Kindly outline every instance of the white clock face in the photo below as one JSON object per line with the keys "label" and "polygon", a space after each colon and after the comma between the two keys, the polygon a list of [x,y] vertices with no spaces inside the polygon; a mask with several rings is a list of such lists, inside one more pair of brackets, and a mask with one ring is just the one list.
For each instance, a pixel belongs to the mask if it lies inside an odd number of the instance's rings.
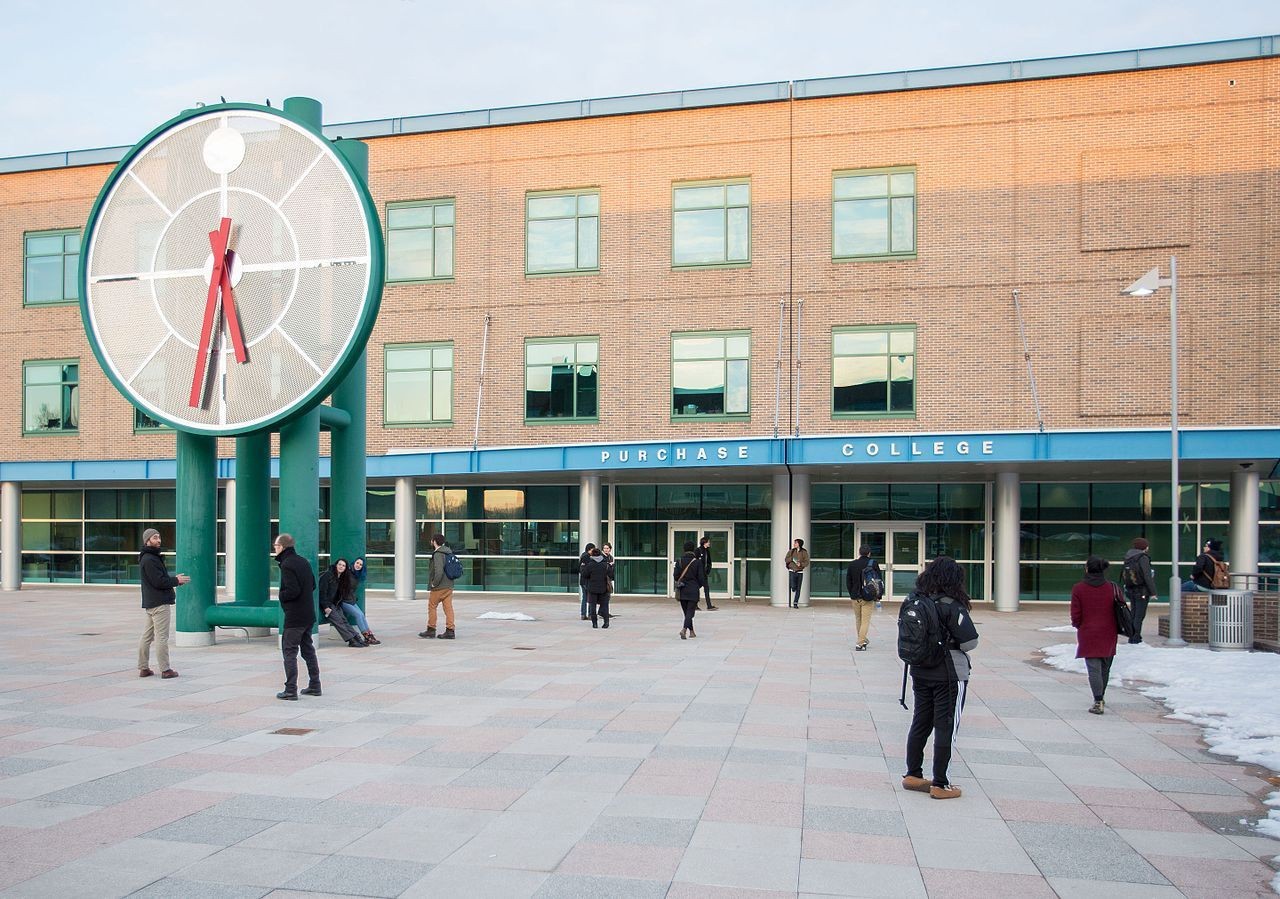
{"label": "white clock face", "polygon": [[378,235],[364,187],[356,182],[328,141],[272,111],[222,108],[184,118],[151,138],[116,171],[89,226],[84,259],[85,325],[106,371],[131,400],[157,419],[200,433],[245,433],[273,424],[330,389],[340,369],[365,340],[380,296]]}

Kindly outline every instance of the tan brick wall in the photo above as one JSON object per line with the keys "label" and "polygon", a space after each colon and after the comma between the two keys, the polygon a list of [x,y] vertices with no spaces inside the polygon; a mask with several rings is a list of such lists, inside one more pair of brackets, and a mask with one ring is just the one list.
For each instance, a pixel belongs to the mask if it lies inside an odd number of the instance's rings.
{"label": "tan brick wall", "polygon": [[[806,434],[1028,429],[1036,426],[1011,293],[1019,289],[1046,424],[1050,429],[1160,426],[1168,412],[1167,295],[1124,301],[1119,289],[1175,252],[1179,257],[1184,425],[1277,425],[1280,373],[1269,358],[1277,340],[1278,248],[1280,58],[1172,69],[545,123],[371,139],[371,186],[381,212],[390,201],[450,196],[457,199],[455,277],[451,282],[388,287],[369,351],[369,450],[471,445],[484,317],[492,315],[479,442],[487,446],[772,434],[779,304],[784,302],[790,330],[802,299],[800,430]],[[171,456],[172,435],[133,435],[131,412],[91,359],[75,307],[24,310],[21,301],[22,233],[82,223],[109,167],[0,175],[0,370],[13,389],[0,392],[3,460]],[[832,421],[830,410],[830,334],[832,326],[878,323],[917,324],[917,416],[913,419]],[[831,262],[831,177],[835,170],[914,164],[918,174],[918,258],[898,262]],[[752,331],[751,421],[670,422],[670,331],[701,328]],[[746,176],[752,181],[752,265],[719,271],[673,271],[669,262],[673,181]],[[523,425],[524,337],[600,334],[600,423],[589,425]],[[524,274],[524,198],[527,190],[598,187],[601,197],[599,275],[528,278]],[[440,429],[382,429],[382,344],[426,340],[455,341],[454,424]],[[80,356],[83,388],[79,437],[21,437],[21,361]],[[785,376],[781,428],[790,430],[790,370]]]}

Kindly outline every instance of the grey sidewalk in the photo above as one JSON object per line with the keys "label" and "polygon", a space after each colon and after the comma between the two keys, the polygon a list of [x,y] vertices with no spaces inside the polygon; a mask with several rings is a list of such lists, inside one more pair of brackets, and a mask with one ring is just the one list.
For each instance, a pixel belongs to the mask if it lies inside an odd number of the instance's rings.
{"label": "grey sidewalk", "polygon": [[[1251,769],[1205,753],[1193,726],[1165,719],[1157,704],[1113,684],[1104,718],[1085,713],[1091,699],[1084,679],[1036,664],[1034,649],[1072,637],[1036,629],[1065,621],[1062,607],[1002,615],[981,607],[975,614],[982,636],[952,774],[966,794],[944,803],[899,788],[908,715],[897,704],[901,676],[888,609],[874,619],[869,652],[853,654],[846,602],[797,611],[731,603],[697,617],[698,639],[682,641],[674,602],[617,600],[614,626],[596,631],[578,617],[578,599],[476,599],[458,593],[458,641],[421,641],[426,604],[372,600],[369,619],[384,645],[354,651],[322,633],[323,697],[286,704],[273,699],[283,680],[274,639],[234,639],[210,649],[174,649],[177,680],[138,679],[132,665],[143,618],[133,591],[30,589],[0,597],[9,629],[0,646],[0,895],[34,897],[466,896],[470,897],[971,896],[1065,897],[1266,896],[1280,842],[1256,837],[1240,820],[1266,814],[1258,799],[1271,788]],[[475,621],[489,610],[528,612],[536,622]]]}

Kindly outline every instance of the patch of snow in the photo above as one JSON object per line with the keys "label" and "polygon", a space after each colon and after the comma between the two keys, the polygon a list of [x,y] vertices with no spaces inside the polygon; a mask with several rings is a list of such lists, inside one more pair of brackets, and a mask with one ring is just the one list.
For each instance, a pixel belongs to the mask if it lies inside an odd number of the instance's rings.
{"label": "patch of snow", "polygon": [[1046,632],[1073,632],[1077,629],[1072,625],[1062,625],[1058,626],[1043,627],[1038,629],[1039,631]]}
{"label": "patch of snow", "polygon": [[524,621],[534,621],[538,619],[521,613],[512,613],[494,612],[490,611],[477,616],[477,620],[501,620]]}

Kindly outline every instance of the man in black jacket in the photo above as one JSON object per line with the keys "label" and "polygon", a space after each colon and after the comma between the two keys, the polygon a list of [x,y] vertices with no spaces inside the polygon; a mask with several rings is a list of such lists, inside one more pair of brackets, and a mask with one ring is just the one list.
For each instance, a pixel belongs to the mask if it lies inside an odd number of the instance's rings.
{"label": "man in black jacket", "polygon": [[699,542],[697,553],[705,577],[703,587],[707,611],[719,609],[712,604],[709,580],[712,569],[711,548],[711,539],[704,535]]}
{"label": "man in black jacket", "polygon": [[1145,538],[1139,537],[1132,540],[1132,546],[1126,553],[1122,575],[1126,597],[1129,601],[1134,621],[1134,634],[1127,639],[1130,644],[1142,643],[1141,631],[1149,603],[1156,601],[1156,583],[1149,552],[1149,543]]}
{"label": "man in black jacket", "polygon": [[144,531],[142,548],[139,555],[142,606],[148,617],[139,646],[138,659],[139,677],[148,677],[154,674],[149,665],[151,643],[155,641],[157,660],[163,679],[177,678],[178,672],[170,667],[169,648],[169,636],[172,606],[176,603],[175,587],[188,583],[190,579],[184,574],[170,575],[160,552],[162,540],[158,530],[149,528]]}
{"label": "man in black jacket", "polygon": [[321,696],[321,685],[318,661],[311,637],[311,630],[316,620],[314,598],[316,583],[313,571],[307,561],[296,553],[294,537],[282,532],[276,539],[273,546],[280,569],[279,601],[284,618],[281,634],[281,647],[286,678],[285,689],[276,696],[282,700],[297,700],[297,657],[300,650],[308,671],[309,683],[303,694]]}

